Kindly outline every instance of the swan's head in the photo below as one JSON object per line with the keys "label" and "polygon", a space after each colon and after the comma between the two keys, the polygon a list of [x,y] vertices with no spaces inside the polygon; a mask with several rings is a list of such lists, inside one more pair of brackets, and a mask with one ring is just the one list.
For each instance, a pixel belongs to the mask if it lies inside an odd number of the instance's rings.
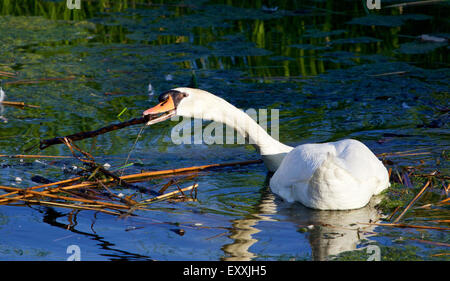
{"label": "swan's head", "polygon": [[143,115],[150,118],[146,125],[158,123],[177,115],[187,117],[202,118],[206,120],[212,120],[211,115],[214,115],[216,110],[219,110],[225,101],[222,99],[208,92],[199,89],[189,88],[176,88],[163,93],[158,97],[159,103],[155,106],[143,112]]}

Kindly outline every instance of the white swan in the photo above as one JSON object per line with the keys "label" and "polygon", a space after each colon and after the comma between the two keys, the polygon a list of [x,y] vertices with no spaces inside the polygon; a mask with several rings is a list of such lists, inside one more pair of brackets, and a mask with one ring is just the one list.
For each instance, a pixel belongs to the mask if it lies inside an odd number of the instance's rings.
{"label": "white swan", "polygon": [[176,88],[159,95],[159,104],[147,110],[143,114],[151,117],[147,125],[157,123],[166,120],[175,115],[219,122],[236,129],[237,132],[249,139],[249,142],[255,145],[269,171],[275,172],[270,181],[271,190],[288,202],[297,201],[310,208],[325,210],[343,210],[360,208],[366,205],[372,196],[378,194],[390,186],[387,170],[372,152],[362,143],[356,140],[348,139],[335,142],[300,145],[294,148],[283,144],[273,138],[248,115],[223,99],[203,90],[190,88]]}

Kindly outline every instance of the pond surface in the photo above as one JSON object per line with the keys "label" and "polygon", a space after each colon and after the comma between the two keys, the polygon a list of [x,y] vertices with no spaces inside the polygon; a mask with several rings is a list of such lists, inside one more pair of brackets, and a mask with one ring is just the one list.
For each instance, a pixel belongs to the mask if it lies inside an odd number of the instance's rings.
{"label": "pond surface", "polygon": [[[32,154],[72,156],[65,145],[55,145],[43,151],[27,150],[43,139],[96,129],[110,124],[140,116],[143,111],[156,103],[158,94],[175,87],[191,85],[210,91],[242,109],[279,109],[280,141],[290,145],[354,138],[363,142],[377,154],[413,150],[418,153],[387,158],[389,167],[401,172],[403,167],[418,167],[421,174],[439,171],[443,178],[433,181],[433,187],[414,206],[446,199],[445,189],[448,185],[449,111],[449,1],[425,6],[385,7],[399,2],[383,0],[381,10],[366,10],[362,1],[193,1],[81,1],[81,9],[68,10],[65,1],[3,0],[0,4],[0,77],[7,101],[18,101],[39,107],[0,106],[0,185],[25,188],[41,184],[42,177],[53,182],[73,177],[82,165],[76,158],[8,158],[3,155]],[[404,228],[358,224],[379,221],[392,213],[393,207],[375,208],[383,197],[373,199],[367,207],[352,211],[317,211],[284,202],[269,191],[267,171],[262,163],[200,172],[194,181],[199,183],[197,201],[163,201],[125,218],[85,210],[77,212],[58,207],[0,205],[0,260],[66,260],[68,247],[75,244],[80,248],[82,260],[324,260],[328,259],[367,260],[377,253],[382,260],[448,260],[450,241],[448,230]],[[177,168],[258,159],[252,145],[173,144],[170,137],[173,120],[146,128],[136,143],[141,126],[130,127],[77,143],[82,149],[91,153],[98,163],[108,163],[114,169],[131,162],[124,173]],[[401,221],[406,224],[448,228],[450,216],[448,205],[425,209],[412,208]],[[424,183],[414,178],[412,189],[396,183],[384,197],[407,193],[412,197]],[[158,179],[137,184],[158,191],[169,179]],[[121,187],[112,187],[112,192],[132,195],[138,191]]]}

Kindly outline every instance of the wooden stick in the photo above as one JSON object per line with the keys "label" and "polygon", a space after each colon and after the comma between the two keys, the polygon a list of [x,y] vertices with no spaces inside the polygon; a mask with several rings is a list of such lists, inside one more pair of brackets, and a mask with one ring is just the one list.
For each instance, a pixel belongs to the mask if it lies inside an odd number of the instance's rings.
{"label": "wooden stick", "polygon": [[70,135],[63,137],[57,137],[50,139],[41,140],[40,143],[39,148],[42,150],[52,145],[57,144],[64,143],[64,138],[68,138],[72,141],[76,141],[84,139],[89,138],[95,137],[101,134],[104,134],[111,131],[121,129],[128,126],[145,123],[149,121],[148,117],[143,117],[139,118],[135,118],[127,121],[106,126],[96,130],[92,131],[85,132],[81,132]]}
{"label": "wooden stick", "polygon": [[394,221],[393,223],[397,223],[403,216],[408,210],[416,201],[423,193],[428,187],[430,185],[431,181],[429,179],[424,186],[420,191],[411,201],[402,212]]}

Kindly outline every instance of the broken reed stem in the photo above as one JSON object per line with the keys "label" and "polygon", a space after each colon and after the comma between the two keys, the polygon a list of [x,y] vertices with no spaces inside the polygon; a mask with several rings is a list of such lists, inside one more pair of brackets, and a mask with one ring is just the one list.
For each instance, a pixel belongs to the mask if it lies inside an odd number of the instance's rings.
{"label": "broken reed stem", "polygon": [[414,174],[414,176],[419,177],[424,177],[431,178],[431,177],[439,179],[448,180],[450,179],[450,176],[441,175],[437,174]]}
{"label": "broken reed stem", "polygon": [[397,206],[392,213],[392,214],[385,220],[390,221],[400,208],[400,206]]}
{"label": "broken reed stem", "polygon": [[50,139],[41,140],[39,146],[40,149],[42,150],[52,145],[63,143],[65,138],[69,139],[72,141],[76,141],[88,138],[92,138],[105,133],[116,130],[121,129],[125,127],[138,124],[142,124],[148,122],[148,117],[139,117],[141,118],[136,118],[123,122],[109,125],[93,131],[81,132],[70,135],[63,137],[57,137]]}
{"label": "broken reed stem", "polygon": [[391,227],[408,228],[425,229],[444,230],[450,230],[450,228],[446,227],[425,226],[415,225],[404,224],[398,223],[366,223],[358,222],[358,224],[372,225],[383,226]]}
{"label": "broken reed stem", "polygon": [[183,194],[184,193],[182,192],[189,191],[198,187],[198,184],[195,184],[188,187],[181,189],[176,190],[172,192],[167,193],[159,196],[144,200],[138,203],[139,204],[147,204],[152,203],[156,201],[166,199],[175,195],[179,193]]}
{"label": "broken reed stem", "polygon": [[0,154],[0,157],[11,158],[74,158],[71,156],[62,156],[44,155],[20,155],[22,154],[14,155],[6,155]]}
{"label": "broken reed stem", "polygon": [[113,215],[119,216],[123,214],[122,212],[116,212],[108,210],[102,209],[102,205],[96,206],[90,206],[71,204],[60,203],[48,201],[34,200],[24,199],[22,200],[30,204],[42,205],[44,206],[57,207],[73,209],[84,210],[89,210],[101,212]]}
{"label": "broken reed stem", "polygon": [[174,174],[187,172],[194,171],[198,171],[210,169],[212,168],[223,167],[242,165],[248,165],[253,164],[262,163],[262,159],[257,159],[259,160],[254,160],[235,162],[226,163],[212,164],[200,166],[195,166],[184,168],[173,169],[157,171],[153,171],[136,174],[134,174],[123,176],[121,178],[126,180],[127,179],[132,179],[146,177],[150,177],[169,174]]}
{"label": "broken reed stem", "polygon": [[15,77],[16,75],[17,74],[9,72],[1,71],[0,72],[0,76],[2,76]]}
{"label": "broken reed stem", "polygon": [[390,72],[386,73],[376,74],[368,75],[371,77],[389,76],[390,75],[399,75],[407,73],[407,71],[397,71],[395,72]]}
{"label": "broken reed stem", "polygon": [[395,219],[393,223],[397,223],[404,215],[409,209],[416,201],[424,192],[430,185],[431,181],[429,179],[419,192],[411,201],[405,208],[399,216]]}
{"label": "broken reed stem", "polygon": [[[75,177],[77,178],[73,178],[65,180],[52,183],[31,187],[27,189],[19,189],[21,190],[11,192],[6,194],[0,195],[0,198],[2,198],[17,194],[25,190],[33,190],[41,188],[44,188],[56,185],[66,184],[74,182],[81,179],[81,177]],[[19,198],[13,197],[15,198],[7,198],[10,199],[21,199]],[[2,185],[1,187],[0,185],[0,189],[3,189]],[[2,201],[4,200],[0,200],[0,203],[4,202]],[[11,187],[6,187],[9,188]]]}
{"label": "broken reed stem", "polygon": [[450,198],[446,198],[446,199],[439,201],[439,202],[427,204],[417,207],[418,209],[431,207],[432,206],[438,206],[442,204],[450,204],[449,202]]}
{"label": "broken reed stem", "polygon": [[398,4],[394,4],[383,7],[386,8],[402,8],[408,6],[413,6],[428,5],[440,2],[444,2],[446,0],[425,0],[423,1],[407,2]]}
{"label": "broken reed stem", "polygon": [[418,151],[427,149],[429,148],[420,148],[416,149],[404,151],[394,152],[389,152],[376,154],[377,157],[390,156],[409,156],[416,155],[428,154],[432,153],[428,151],[426,152],[415,152]]}
{"label": "broken reed stem", "polygon": [[21,108],[25,107],[36,108],[40,108],[40,106],[36,105],[26,104],[23,102],[4,101],[3,100],[0,104],[10,106],[21,107]]}

